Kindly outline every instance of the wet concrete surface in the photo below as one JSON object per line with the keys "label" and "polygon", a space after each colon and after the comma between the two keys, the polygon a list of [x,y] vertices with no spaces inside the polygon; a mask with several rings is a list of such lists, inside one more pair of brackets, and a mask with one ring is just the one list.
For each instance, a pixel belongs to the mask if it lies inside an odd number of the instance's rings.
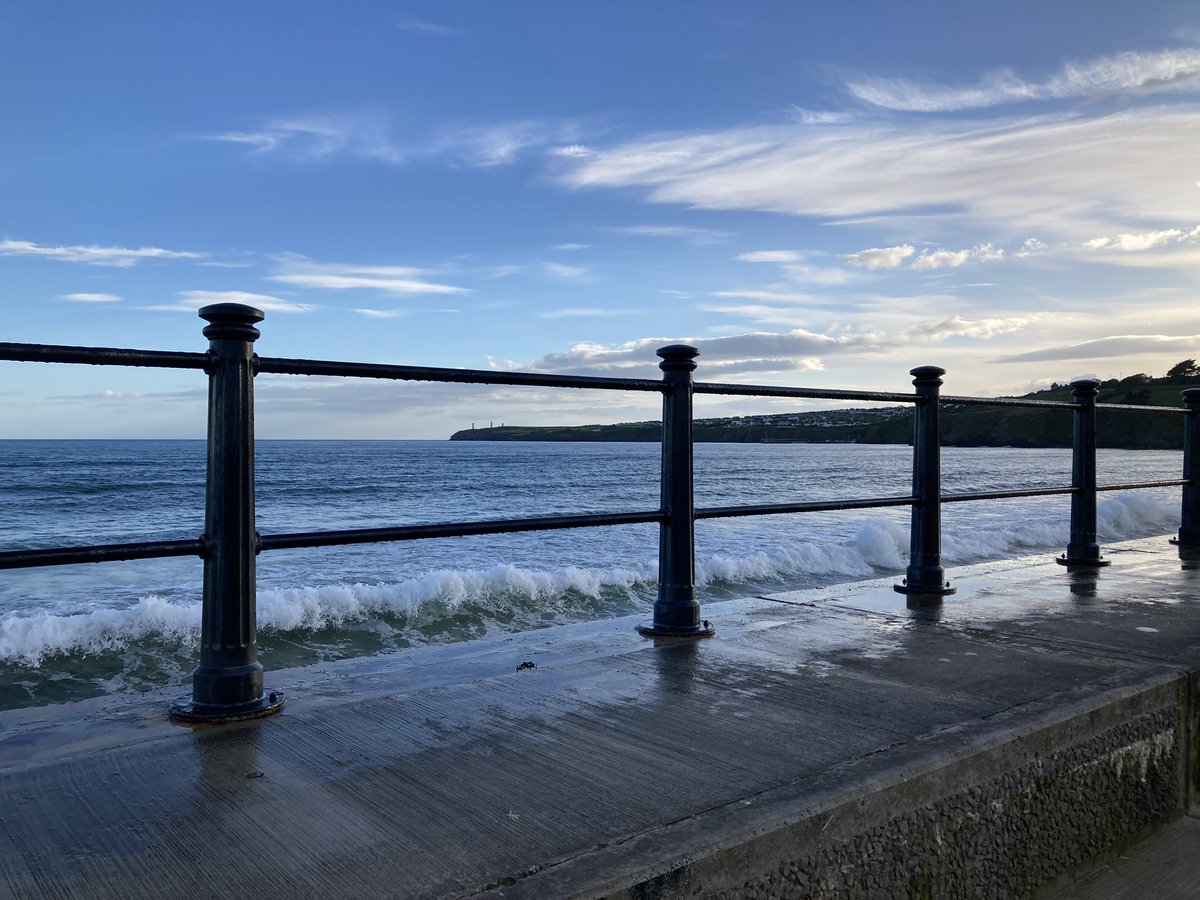
{"label": "wet concrete surface", "polygon": [[716,638],[692,643],[646,641],[634,632],[635,619],[612,620],[268,674],[268,686],[284,689],[290,699],[283,715],[256,723],[190,730],[165,721],[166,695],[117,696],[61,706],[0,713],[0,894],[21,897],[177,897],[246,895],[264,897],[461,896],[489,890],[508,896],[604,895],[657,870],[666,871],[713,842],[732,842],[905,773],[927,771],[1013,734],[1148,687],[1167,685],[1200,665],[1200,573],[1162,538],[1106,547],[1112,566],[1092,572],[1069,571],[1044,557],[978,565],[950,572],[959,591],[939,608],[915,608],[883,581],[710,604],[704,612],[719,628]]}

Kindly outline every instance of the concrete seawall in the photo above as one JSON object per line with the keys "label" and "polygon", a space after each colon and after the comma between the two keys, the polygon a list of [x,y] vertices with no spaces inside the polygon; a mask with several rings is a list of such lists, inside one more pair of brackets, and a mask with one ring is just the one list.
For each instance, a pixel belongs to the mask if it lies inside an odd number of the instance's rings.
{"label": "concrete seawall", "polygon": [[1197,791],[1197,690],[1200,686],[1200,574],[1162,538],[1106,547],[1110,569],[1069,572],[1044,556],[954,570],[959,593],[938,610],[909,610],[888,580],[707,605],[718,637],[695,643],[649,642],[633,633],[634,620],[612,620],[273,674],[290,699],[284,715],[257,723],[191,731],[165,723],[165,695],[109,698],[57,707],[0,713],[0,893],[23,897],[443,897],[1017,897],[1041,894],[1091,861],[1118,852],[1185,811]]}

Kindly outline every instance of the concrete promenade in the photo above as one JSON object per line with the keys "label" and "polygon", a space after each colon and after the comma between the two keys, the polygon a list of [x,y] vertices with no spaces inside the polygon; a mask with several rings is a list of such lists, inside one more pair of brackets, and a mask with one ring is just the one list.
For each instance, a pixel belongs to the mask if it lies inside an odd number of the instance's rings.
{"label": "concrete promenade", "polygon": [[919,898],[1046,896],[1184,814],[1197,782],[1196,672],[1200,669],[1200,567],[1183,561],[1164,537],[1105,547],[1110,568],[1070,572],[1045,555],[951,570],[958,592],[940,608],[910,610],[885,580],[706,605],[718,636],[696,643],[647,642],[624,618],[268,674],[268,685],[289,695],[284,715],[257,723],[191,730],[165,722],[167,694],[112,697],[57,707],[0,713],[0,896],[72,898],[275,897],[892,897]]}

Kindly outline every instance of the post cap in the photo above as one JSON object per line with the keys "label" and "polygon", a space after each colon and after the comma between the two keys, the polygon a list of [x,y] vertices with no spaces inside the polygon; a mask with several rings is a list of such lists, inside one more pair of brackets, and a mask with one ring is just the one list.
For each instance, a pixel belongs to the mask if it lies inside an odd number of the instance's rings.
{"label": "post cap", "polygon": [[203,329],[203,334],[211,339],[237,339],[255,341],[262,333],[253,326],[266,317],[262,310],[247,305],[235,303],[220,303],[206,306],[198,310],[198,315],[212,324]]}
{"label": "post cap", "polygon": [[1091,378],[1082,378],[1071,381],[1070,385],[1073,395],[1078,396],[1095,396],[1098,392],[1098,388],[1101,382],[1097,379]]}
{"label": "post cap", "polygon": [[659,365],[664,371],[673,370],[693,371],[697,365],[693,361],[700,351],[694,346],[682,344],[673,344],[659,348],[656,352],[662,360]]}
{"label": "post cap", "polygon": [[931,365],[915,367],[909,371],[914,378],[913,382],[915,386],[936,386],[942,384],[941,376],[946,374],[946,370],[940,367]]}
{"label": "post cap", "polygon": [[1200,403],[1200,387],[1182,389],[1181,394],[1186,404],[1193,404]]}

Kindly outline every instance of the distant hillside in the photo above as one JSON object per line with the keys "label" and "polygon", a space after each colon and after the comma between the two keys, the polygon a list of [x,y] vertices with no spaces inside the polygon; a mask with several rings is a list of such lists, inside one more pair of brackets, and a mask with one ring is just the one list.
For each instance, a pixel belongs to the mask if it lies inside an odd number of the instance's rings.
{"label": "distant hillside", "polygon": [[[912,431],[911,407],[906,405],[694,420],[694,437],[697,442],[911,443]],[[1072,438],[1072,415],[1067,411],[946,404],[942,412],[942,439],[945,446],[1070,447]],[[564,426],[507,426],[457,431],[450,440],[509,441],[617,441],[654,442],[661,439],[661,423],[657,420],[610,425]],[[1098,443],[1100,447],[1138,449],[1177,449],[1182,447],[1183,417],[1133,411],[1099,410],[1097,414]],[[1162,378],[1140,374],[1102,381],[1097,402],[1108,404],[1181,406],[1181,388],[1200,385],[1200,370],[1193,360],[1184,360]],[[1071,401],[1070,385],[1058,385],[1023,396],[1029,399]]]}

